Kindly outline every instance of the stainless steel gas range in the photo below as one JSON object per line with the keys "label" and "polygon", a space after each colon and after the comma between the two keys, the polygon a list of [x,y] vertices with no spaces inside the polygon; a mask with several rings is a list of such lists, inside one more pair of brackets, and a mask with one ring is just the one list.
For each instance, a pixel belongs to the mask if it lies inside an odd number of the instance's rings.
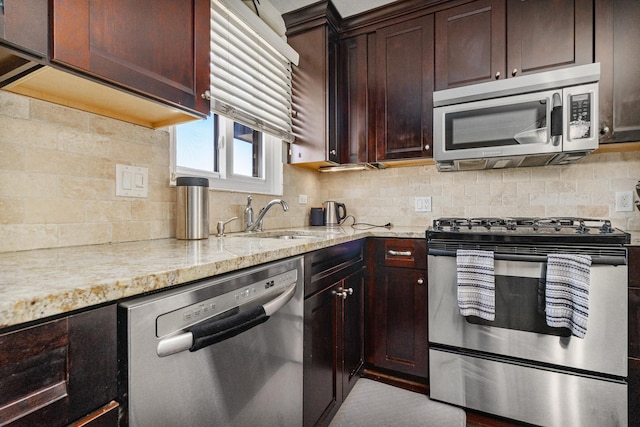
{"label": "stainless steel gas range", "polygon": [[624,245],[631,239],[628,234],[612,227],[609,220],[576,218],[442,218],[435,221],[426,234],[428,240],[430,393],[432,399],[536,425],[553,426],[627,426],[627,251]]}

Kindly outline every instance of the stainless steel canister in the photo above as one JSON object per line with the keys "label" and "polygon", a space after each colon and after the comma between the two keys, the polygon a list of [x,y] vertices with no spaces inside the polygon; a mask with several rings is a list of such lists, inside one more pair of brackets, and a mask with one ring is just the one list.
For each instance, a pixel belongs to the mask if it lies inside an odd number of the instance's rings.
{"label": "stainless steel canister", "polygon": [[209,237],[209,182],[207,178],[193,177],[181,177],[176,180],[177,191],[176,238],[185,240],[204,239]]}

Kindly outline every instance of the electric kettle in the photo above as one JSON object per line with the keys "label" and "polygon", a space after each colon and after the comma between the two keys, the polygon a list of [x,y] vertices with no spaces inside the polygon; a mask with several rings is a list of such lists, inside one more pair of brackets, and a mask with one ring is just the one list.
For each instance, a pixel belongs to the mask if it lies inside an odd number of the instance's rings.
{"label": "electric kettle", "polygon": [[347,215],[346,210],[345,204],[340,203],[333,201],[324,201],[325,210],[325,225],[328,227],[337,226],[341,224],[345,219]]}

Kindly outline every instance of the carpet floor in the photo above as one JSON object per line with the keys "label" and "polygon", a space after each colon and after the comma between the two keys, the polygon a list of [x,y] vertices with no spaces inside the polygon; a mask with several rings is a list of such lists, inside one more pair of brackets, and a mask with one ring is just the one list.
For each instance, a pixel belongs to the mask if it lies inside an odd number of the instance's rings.
{"label": "carpet floor", "polygon": [[466,427],[466,416],[464,411],[459,408],[430,400],[428,396],[402,389],[372,380],[360,378],[328,427],[419,427]]}

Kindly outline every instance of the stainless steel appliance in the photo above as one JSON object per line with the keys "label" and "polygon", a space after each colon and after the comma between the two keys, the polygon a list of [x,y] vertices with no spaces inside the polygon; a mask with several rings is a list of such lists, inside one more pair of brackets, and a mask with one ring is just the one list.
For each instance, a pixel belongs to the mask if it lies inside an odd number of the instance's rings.
{"label": "stainless steel appliance", "polygon": [[[623,426],[627,424],[627,251],[624,244],[629,242],[629,235],[612,227],[609,221],[569,218],[480,218],[474,219],[445,218],[436,220],[426,234],[428,239],[429,317],[430,398],[528,423],[547,426]],[[567,329],[548,326],[540,300],[544,294],[546,261],[549,254],[589,254],[591,261],[588,294],[588,319],[586,333],[582,339],[572,335]],[[478,316],[461,316],[458,303],[457,251],[470,249],[494,254],[494,320],[482,319]]]}
{"label": "stainless steel appliance", "polygon": [[329,227],[341,225],[340,224],[345,220],[347,213],[345,204],[340,203],[333,201],[325,201],[325,225]]}
{"label": "stainless steel appliance", "polygon": [[595,63],[468,86],[434,92],[434,158],[439,171],[450,171],[565,164],[580,160],[598,147],[598,84],[600,73],[600,63]]}
{"label": "stainless steel appliance", "polygon": [[187,425],[192,426],[302,426],[303,270],[302,256],[230,274],[205,280],[171,290],[142,297],[120,304],[119,311],[121,365],[120,398],[126,409],[129,426]]}

